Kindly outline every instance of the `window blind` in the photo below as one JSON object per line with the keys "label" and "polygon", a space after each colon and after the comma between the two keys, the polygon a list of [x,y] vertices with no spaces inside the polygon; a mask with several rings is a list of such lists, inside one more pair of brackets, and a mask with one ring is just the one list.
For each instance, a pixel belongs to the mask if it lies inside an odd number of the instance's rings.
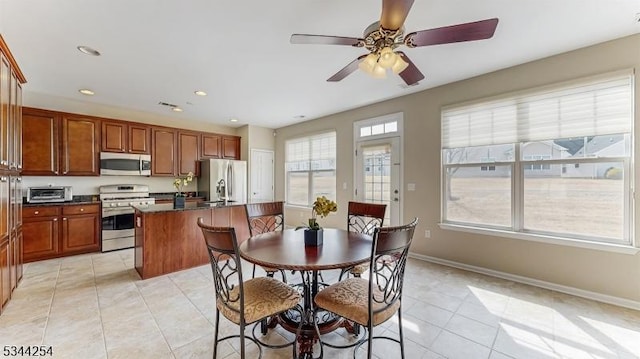
{"label": "window blind", "polygon": [[335,169],[336,147],[336,132],[330,132],[286,141],[286,167],[288,171],[297,171],[320,170]]}
{"label": "window blind", "polygon": [[602,79],[581,82],[566,86],[510,96],[497,100],[482,102],[472,105],[450,107],[442,111],[442,148],[451,148],[477,146],[588,136],[627,133],[631,131],[633,120],[633,76],[629,73]]}

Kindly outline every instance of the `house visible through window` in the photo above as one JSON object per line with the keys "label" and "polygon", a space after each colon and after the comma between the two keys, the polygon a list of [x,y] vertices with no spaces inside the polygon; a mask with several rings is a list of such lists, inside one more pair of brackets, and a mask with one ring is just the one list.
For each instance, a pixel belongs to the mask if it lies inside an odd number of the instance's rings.
{"label": "house visible through window", "polygon": [[288,140],[285,145],[286,197],[287,204],[311,207],[317,196],[324,196],[335,201],[336,197],[336,132],[321,134]]}
{"label": "house visible through window", "polygon": [[632,139],[633,109],[633,77],[627,72],[557,86],[475,103],[445,108],[442,113],[442,165],[443,169],[442,222],[446,224],[457,224],[478,229],[499,229],[508,232],[629,245],[633,244],[631,233],[633,229],[630,175],[633,171]]}

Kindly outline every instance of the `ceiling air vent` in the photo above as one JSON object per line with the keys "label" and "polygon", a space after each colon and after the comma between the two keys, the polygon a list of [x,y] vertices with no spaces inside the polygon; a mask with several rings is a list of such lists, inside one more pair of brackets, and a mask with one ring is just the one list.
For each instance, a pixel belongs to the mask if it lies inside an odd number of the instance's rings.
{"label": "ceiling air vent", "polygon": [[159,105],[166,106],[171,108],[175,108],[179,107],[177,105],[165,102],[162,102],[162,101],[158,103]]}

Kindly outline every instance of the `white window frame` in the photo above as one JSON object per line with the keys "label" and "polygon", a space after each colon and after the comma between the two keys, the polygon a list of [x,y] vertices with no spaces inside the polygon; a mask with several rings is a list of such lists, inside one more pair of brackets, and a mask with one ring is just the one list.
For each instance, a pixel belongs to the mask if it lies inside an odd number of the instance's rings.
{"label": "white window frame", "polygon": [[[588,158],[568,158],[551,160],[547,159],[529,159],[521,158],[521,147],[527,141],[515,142],[515,155],[513,160],[496,162],[497,165],[507,165],[511,167],[512,215],[512,228],[505,228],[479,225],[475,224],[450,222],[445,220],[447,184],[446,178],[447,168],[465,166],[488,166],[487,162],[447,164],[443,150],[441,170],[442,185],[441,196],[441,228],[476,233],[565,245],[624,253],[633,254],[640,252],[640,242],[634,239],[635,224],[633,220],[634,202],[632,198],[634,178],[634,170],[633,166],[634,158],[634,125],[636,114],[632,112],[631,117],[631,129],[628,133],[630,140],[630,151],[628,157]],[[584,236],[560,235],[555,233],[529,232],[522,230],[522,203],[523,199],[525,166],[532,167],[527,171],[545,171],[546,166],[557,164],[571,164],[594,163],[600,162],[623,162],[624,180],[624,237],[625,243],[619,242],[611,243],[599,238],[589,238]],[[566,83],[510,94],[505,96],[475,101],[473,105],[498,101],[503,101],[523,95],[532,94],[542,91],[552,91],[556,88],[567,87]],[[620,71],[613,74],[606,74],[590,79],[574,81],[571,84],[589,81],[620,75]],[[631,96],[633,104],[634,79],[631,75]],[[452,107],[443,108],[443,116],[445,110]],[[462,103],[461,107],[470,105]]]}
{"label": "white window frame", "polygon": [[[337,132],[333,130],[289,139],[285,141],[285,194],[285,205],[295,207],[311,208],[315,200],[314,195],[314,173],[333,173],[334,178],[337,182],[336,174],[337,174]],[[334,164],[334,169],[312,169],[312,155],[308,160],[309,162],[308,169],[288,171],[287,164],[289,163],[288,152],[288,147],[291,142],[298,142],[306,140],[308,145],[311,145],[312,140],[321,137],[325,137],[328,135],[333,135],[335,144],[334,148],[334,152],[332,160]],[[307,173],[308,193],[307,204],[290,203],[289,173]],[[337,187],[335,182],[334,185],[334,191],[337,197]],[[335,201],[337,198],[328,198]],[[308,150],[311,156],[311,149]]]}

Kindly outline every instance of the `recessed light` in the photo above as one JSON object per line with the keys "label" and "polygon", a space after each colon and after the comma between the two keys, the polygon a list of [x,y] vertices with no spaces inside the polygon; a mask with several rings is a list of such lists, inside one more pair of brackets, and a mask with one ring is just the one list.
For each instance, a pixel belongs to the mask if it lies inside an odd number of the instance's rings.
{"label": "recessed light", "polygon": [[298,120],[303,119],[307,116],[304,115],[297,115],[293,117],[293,118]]}
{"label": "recessed light", "polygon": [[207,96],[207,93],[205,91],[197,90],[199,91],[196,91],[193,93],[199,96]]}
{"label": "recessed light", "polygon": [[231,117],[230,122],[238,122],[238,119],[236,118],[232,118]]}
{"label": "recessed light", "polygon": [[174,107],[173,106],[172,111],[177,112],[181,112],[184,110],[178,107]]}
{"label": "recessed light", "polygon": [[81,45],[76,48],[81,52],[88,55],[95,56],[99,56],[101,55],[100,52],[88,46]]}
{"label": "recessed light", "polygon": [[87,89],[82,89],[78,90],[81,94],[89,96],[93,96],[95,94],[94,91]]}

